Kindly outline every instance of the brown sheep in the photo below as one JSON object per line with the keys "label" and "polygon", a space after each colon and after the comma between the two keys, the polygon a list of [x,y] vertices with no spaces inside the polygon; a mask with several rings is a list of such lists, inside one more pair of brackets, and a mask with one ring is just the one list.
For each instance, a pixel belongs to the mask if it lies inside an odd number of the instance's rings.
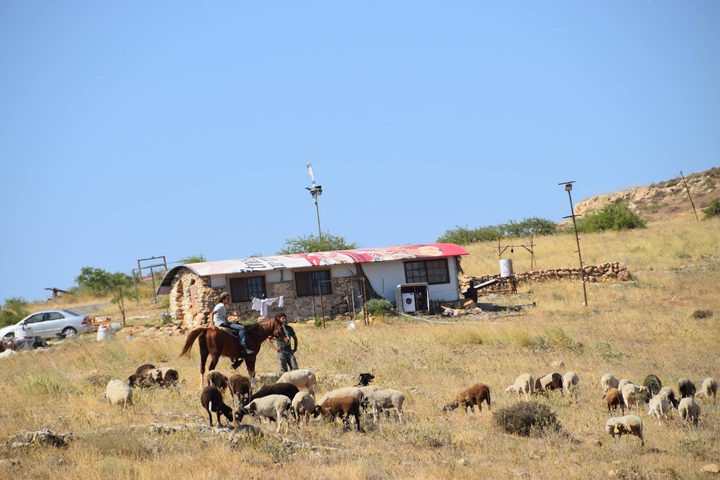
{"label": "brown sheep", "polygon": [[205,375],[205,381],[208,386],[216,386],[219,390],[224,391],[227,389],[229,380],[227,376],[216,370],[212,370]]}
{"label": "brown sheep", "polygon": [[490,409],[491,405],[490,391],[488,386],[479,383],[456,393],[455,398],[452,402],[444,406],[443,411],[449,411],[457,409],[461,405],[463,405],[466,413],[469,406],[474,414],[474,406],[477,405],[480,412],[482,411],[481,405],[483,401],[487,402],[488,409]]}
{"label": "brown sheep", "polygon": [[249,378],[239,374],[234,374],[228,380],[228,386],[230,391],[231,397],[237,400],[242,405],[246,404],[249,400],[251,393],[251,383]]}
{"label": "brown sheep", "polygon": [[321,405],[315,407],[313,414],[314,418],[320,415],[334,419],[339,416],[343,421],[345,431],[350,429],[350,415],[354,416],[356,425],[357,431],[363,432],[360,426],[360,402],[357,398],[348,396],[336,397],[326,399]]}
{"label": "brown sheep", "polygon": [[622,394],[619,389],[615,388],[609,388],[604,398],[607,404],[608,412],[612,410],[616,410],[619,405],[624,416],[625,405],[623,399]]}
{"label": "brown sheep", "polygon": [[214,386],[208,386],[203,389],[200,399],[201,404],[208,413],[210,426],[213,427],[212,416],[212,412],[216,412],[217,418],[218,426],[222,427],[221,414],[225,416],[229,422],[233,421],[232,408],[225,404],[223,400],[222,393]]}

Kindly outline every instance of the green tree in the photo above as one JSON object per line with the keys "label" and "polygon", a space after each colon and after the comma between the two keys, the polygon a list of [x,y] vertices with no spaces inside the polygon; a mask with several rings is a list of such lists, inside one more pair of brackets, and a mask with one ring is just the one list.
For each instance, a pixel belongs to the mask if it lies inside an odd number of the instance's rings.
{"label": "green tree", "polygon": [[505,237],[526,237],[532,235],[548,235],[556,233],[557,229],[556,224],[552,221],[536,217],[530,217],[519,222],[511,221],[505,224],[485,226],[472,229],[458,226],[453,229],[447,231],[436,241],[444,243],[453,243],[462,245],[466,245],[479,242],[493,241]]}
{"label": "green tree", "polygon": [[89,291],[96,295],[112,295],[111,301],[117,305],[120,311],[122,318],[122,323],[123,329],[126,325],[126,310],[124,301],[126,296],[126,289],[134,283],[131,276],[121,272],[111,273],[99,268],[87,267],[82,267],[80,275],[75,279],[80,287]]}
{"label": "green tree", "polygon": [[4,305],[0,306],[0,327],[2,327],[16,323],[29,314],[27,307],[28,303],[25,299],[18,297],[13,297],[5,300]]}
{"label": "green tree", "polygon": [[337,236],[324,232],[321,239],[313,234],[287,239],[283,248],[277,254],[287,254],[304,253],[350,249],[357,248],[357,244],[353,243],[348,243],[345,238],[341,236]]}
{"label": "green tree", "polygon": [[628,204],[619,202],[607,203],[600,211],[590,213],[583,217],[578,218],[577,223],[578,231],[583,232],[594,232],[608,230],[620,230],[640,228],[645,227],[646,221],[629,209]]}
{"label": "green tree", "polygon": [[197,254],[199,255],[195,255],[189,256],[178,261],[184,264],[197,263],[206,262],[206,257],[201,254]]}
{"label": "green tree", "polygon": [[705,220],[716,217],[720,217],[720,198],[712,200],[706,208],[702,210],[704,214],[703,220]]}

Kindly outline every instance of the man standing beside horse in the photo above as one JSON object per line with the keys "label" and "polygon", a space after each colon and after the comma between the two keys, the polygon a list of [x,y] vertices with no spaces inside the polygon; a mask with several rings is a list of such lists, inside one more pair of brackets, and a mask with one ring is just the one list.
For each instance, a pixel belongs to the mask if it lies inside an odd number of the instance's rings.
{"label": "man standing beside horse", "polygon": [[[255,352],[251,350],[247,347],[245,327],[238,323],[230,323],[227,319],[227,308],[231,302],[229,293],[223,291],[219,298],[219,302],[214,308],[211,314],[213,323],[217,327],[224,327],[237,332],[242,355],[251,355]],[[242,359],[233,359],[231,367],[235,369],[242,363]]]}

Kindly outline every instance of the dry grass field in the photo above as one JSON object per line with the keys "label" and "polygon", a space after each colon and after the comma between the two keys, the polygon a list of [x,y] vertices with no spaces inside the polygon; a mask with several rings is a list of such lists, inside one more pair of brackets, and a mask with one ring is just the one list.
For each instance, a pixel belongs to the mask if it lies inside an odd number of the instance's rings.
{"label": "dry grass field", "polygon": [[[402,389],[406,394],[406,423],[383,419],[376,425],[363,417],[366,433],[343,432],[340,425],[317,421],[281,436],[265,425],[262,436],[231,443],[221,436],[188,432],[167,434],[128,429],[130,425],[206,423],[200,406],[197,346],[189,359],[177,359],[184,338],[117,340],[99,344],[87,336],[47,350],[18,354],[0,362],[0,478],[195,479],[246,478],[591,478],[704,478],[700,468],[709,463],[720,463],[720,406],[698,397],[703,413],[698,428],[685,427],[676,415],[661,424],[639,411],[645,423],[645,448],[636,438],[624,437],[616,444],[602,431],[608,415],[597,380],[605,371],[640,382],[651,372],[673,387],[680,376],[699,382],[706,376],[720,377],[720,221],[696,223],[692,216],[654,223],[640,231],[586,235],[581,239],[586,264],[623,260],[636,278],[632,283],[589,285],[589,308],[582,307],[582,291],[578,282],[558,282],[521,286],[519,295],[492,300],[503,305],[537,302],[537,307],[507,316],[462,317],[451,325],[417,323],[394,316],[351,331],[343,324],[331,324],[324,330],[308,324],[296,326],[300,341],[299,364],[317,369],[321,391],[350,383],[362,371],[373,371],[378,385]],[[542,436],[518,437],[502,433],[486,408],[481,414],[443,413],[442,407],[457,390],[479,381],[491,386],[493,410],[517,401],[503,391],[519,373],[547,374],[553,360],[561,360],[581,377],[578,399],[557,395],[537,399],[555,409],[563,430]],[[138,365],[149,362],[176,367],[186,381],[177,392],[162,390],[135,390],[135,405],[125,410],[107,405],[100,396],[109,377],[126,378]],[[573,236],[559,235],[537,239],[536,253],[539,269],[577,265]],[[69,448],[10,448],[11,439],[21,432],[46,428],[76,435]],[[471,247],[462,267],[473,276],[497,271],[496,245],[491,243]],[[275,353],[264,347],[258,358],[258,372],[276,371]],[[530,264],[526,252],[514,250],[516,272]],[[695,310],[712,310],[710,318],[694,319]],[[219,369],[229,371],[229,362],[223,359]]]}

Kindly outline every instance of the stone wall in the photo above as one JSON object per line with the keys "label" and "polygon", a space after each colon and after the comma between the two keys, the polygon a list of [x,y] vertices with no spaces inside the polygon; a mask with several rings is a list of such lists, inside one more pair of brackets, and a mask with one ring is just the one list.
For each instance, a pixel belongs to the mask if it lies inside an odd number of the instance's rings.
{"label": "stone wall", "polygon": [[[628,281],[632,279],[632,275],[627,269],[624,263],[617,262],[588,266],[584,266],[585,277],[587,282],[591,283],[600,282],[607,282]],[[556,269],[542,270],[518,273],[513,276],[517,284],[568,279],[581,280],[580,268],[562,268]],[[480,290],[478,293],[506,291],[510,289],[510,280],[506,278],[501,279],[498,275],[487,275],[489,276],[473,277],[463,276],[459,277],[461,292],[466,290],[469,285],[481,283],[493,279],[500,279],[498,283]]]}
{"label": "stone wall", "polygon": [[211,288],[206,280],[188,270],[178,273],[173,281],[169,295],[169,314],[174,322],[188,328],[193,328],[206,322],[209,314],[217,303],[222,289]]}

